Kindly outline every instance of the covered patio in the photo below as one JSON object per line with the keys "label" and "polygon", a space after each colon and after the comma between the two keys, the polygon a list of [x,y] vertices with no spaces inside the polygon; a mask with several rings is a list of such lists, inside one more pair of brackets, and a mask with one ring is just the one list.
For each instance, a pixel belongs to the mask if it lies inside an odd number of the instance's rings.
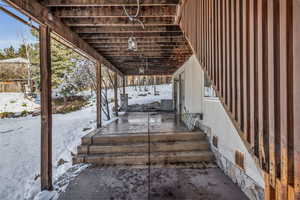
{"label": "covered patio", "polygon": [[[94,164],[86,169],[70,183],[65,192],[60,194],[59,200],[79,200],[83,199],[90,200],[102,199],[108,200],[112,199],[157,200],[192,200],[196,199],[215,200],[246,200],[247,198],[237,185],[232,182],[222,171],[213,160],[206,159],[196,152],[200,152],[212,155],[208,147],[198,146],[207,144],[204,133],[198,132],[190,132],[175,113],[155,112],[157,113],[127,113],[114,122],[97,130],[90,133],[82,138],[82,146],[78,149],[79,156],[74,158],[74,162],[82,162],[79,157],[86,153],[84,148],[87,147],[89,154],[95,156],[99,155],[99,160],[92,160],[87,157],[84,162],[90,162]],[[157,157],[168,153],[172,153],[173,157],[169,155],[163,158],[164,162],[155,162]],[[146,160],[152,164],[142,164],[143,154]],[[184,153],[189,154],[188,159],[182,162]],[[147,141],[148,138],[143,139],[142,136],[149,134],[150,141]],[[96,147],[100,150],[102,148],[101,154],[98,154]],[[134,153],[134,162],[130,161]],[[166,137],[165,141],[158,137]],[[89,143],[89,146],[83,145]],[[104,162],[106,158],[108,162]],[[110,161],[108,157],[112,158]]]}
{"label": "covered patio", "polygon": [[[122,160],[101,157],[104,149],[110,151],[116,149],[102,146],[103,135],[116,135],[120,137],[142,134],[142,143],[148,137],[148,146],[151,150],[150,137],[151,130],[159,134],[159,141],[163,143],[176,143],[178,133],[187,131],[177,120],[176,115],[166,114],[142,115],[126,115],[107,127],[102,128],[101,113],[101,68],[104,66],[115,72],[113,78],[115,83],[122,79],[122,95],[126,98],[126,75],[171,75],[186,63],[190,66],[199,65],[198,71],[206,75],[222,105],[226,117],[232,126],[228,126],[221,136],[231,131],[235,131],[242,144],[242,148],[227,150],[234,159],[234,167],[241,172],[247,172],[244,167],[244,155],[248,155],[258,167],[259,175],[263,176],[264,194],[259,197],[266,200],[281,199],[296,200],[300,199],[300,81],[300,22],[300,0],[108,0],[5,0],[8,4],[24,14],[38,24],[39,36],[41,83],[41,190],[53,190],[52,155],[51,50],[51,34],[55,35],[56,39],[78,52],[96,64],[97,114],[97,129],[88,137],[83,137],[83,148],[79,149],[85,155],[80,157],[79,162],[105,164],[116,160],[118,164],[131,164],[135,162],[149,166],[150,151],[142,145],[143,155],[135,156],[141,152],[135,152]],[[160,175],[164,172],[171,177],[157,179],[154,192],[147,188],[150,199],[183,199],[182,195],[191,199],[196,199],[204,195],[193,191],[205,190],[204,199],[241,199],[245,197],[215,168],[205,170],[202,165],[200,170],[170,168],[166,169],[155,169],[152,173]],[[140,192],[145,190],[144,178],[146,173],[144,169],[124,171],[117,169],[89,168],[72,183],[61,199],[81,199],[87,197],[91,199],[108,198],[113,199],[128,198],[130,194],[140,198],[147,198]],[[189,109],[198,104],[198,99],[193,98],[193,93],[203,94],[195,89],[204,78],[190,70],[193,78],[186,77],[188,70],[184,71],[172,80],[178,93],[174,94],[174,103],[180,115],[189,114]],[[210,153],[208,144],[198,143],[194,146],[184,145],[194,152],[167,153],[151,156],[159,164],[172,164],[178,161],[192,163],[211,162],[213,159]],[[102,169],[115,178],[125,173],[125,179],[115,179],[119,185],[115,185],[111,188],[100,184]],[[203,140],[207,136],[202,133],[188,132],[190,142]],[[114,84],[114,107],[118,108],[118,85]],[[129,184],[122,182],[132,174],[141,174]],[[164,132],[170,132],[176,139],[170,141],[163,136]],[[1,6],[1,10],[23,22],[18,16]],[[211,141],[218,149],[218,137],[212,137]],[[160,147],[166,150],[173,148],[173,144]],[[163,181],[173,186],[164,190]],[[224,137],[223,143],[231,143],[231,138]],[[142,187],[133,187],[134,193],[130,193],[131,184]],[[186,88],[191,96],[185,97],[184,89]],[[110,194],[119,188],[122,193]],[[190,87],[185,87],[186,80],[190,81]],[[202,180],[209,180],[204,187]],[[234,198],[229,198],[226,193],[232,194]],[[191,57],[196,61],[186,62]],[[222,196],[214,196],[213,192],[218,193]],[[117,151],[109,154],[119,155]],[[119,110],[115,109],[117,117]],[[240,149],[246,149],[243,154]],[[196,181],[192,177],[199,177]],[[149,181],[151,177],[148,171]]]}

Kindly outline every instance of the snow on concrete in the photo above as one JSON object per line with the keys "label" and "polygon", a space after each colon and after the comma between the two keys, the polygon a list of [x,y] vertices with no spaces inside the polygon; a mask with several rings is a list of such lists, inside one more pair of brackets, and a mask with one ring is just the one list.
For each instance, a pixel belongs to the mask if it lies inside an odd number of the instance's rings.
{"label": "snow on concrete", "polygon": [[[0,119],[0,200],[11,200],[28,199],[32,200],[36,196],[36,200],[41,199],[46,200],[57,196],[56,192],[40,192],[40,179],[39,175],[40,169],[40,116],[33,117],[29,116],[18,118]],[[60,178],[66,176],[66,171],[72,169],[71,157],[71,152],[76,153],[76,148],[80,143],[80,138],[90,131],[84,131],[85,128],[95,129],[96,109],[94,105],[72,113],[64,114],[57,114],[53,115],[53,171],[56,190],[59,190],[66,185],[61,186],[61,182],[68,182],[68,178]],[[144,97],[138,95],[146,92],[140,92],[132,87],[125,88],[130,97],[129,104],[138,104],[149,103],[163,99],[170,99],[172,96],[171,85],[162,85],[156,87],[160,94],[159,96],[154,96],[152,88],[148,86],[150,94]],[[19,101],[13,105],[5,106],[5,112],[17,112],[22,111],[22,104],[25,100],[23,95],[16,93],[0,93],[0,108],[3,109],[5,104],[9,103],[9,101]],[[32,102],[27,102],[29,109],[35,109],[37,105]],[[81,171],[85,166],[75,166],[75,174]],[[112,98],[114,92],[109,89],[109,97]],[[104,123],[110,123],[113,119]]]}
{"label": "snow on concrete", "polygon": [[[147,86],[148,91],[144,91],[144,87],[141,87],[142,92],[139,92],[139,88],[137,86],[135,91],[135,87],[129,87],[126,89],[126,93],[128,92],[130,98],[128,102],[130,104],[128,105],[139,104],[147,104],[162,100],[163,99],[172,99],[172,86],[168,84],[166,85],[159,85],[155,86],[157,91],[159,92],[159,95],[157,96],[154,95],[154,90],[153,86]],[[138,96],[141,94],[147,94],[147,96]]]}

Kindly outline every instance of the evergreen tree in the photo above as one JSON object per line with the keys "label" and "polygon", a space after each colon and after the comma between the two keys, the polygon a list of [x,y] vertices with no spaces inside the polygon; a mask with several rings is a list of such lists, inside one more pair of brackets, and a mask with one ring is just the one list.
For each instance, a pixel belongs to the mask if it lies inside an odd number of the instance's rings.
{"label": "evergreen tree", "polygon": [[5,56],[3,52],[2,51],[1,49],[0,52],[0,59],[5,59]]}
{"label": "evergreen tree", "polygon": [[80,58],[80,56],[75,52],[71,49],[62,45],[62,44],[53,39],[51,41],[51,55],[52,75],[52,85],[55,89],[56,88],[64,81],[65,74],[71,73],[76,65],[76,64]]}
{"label": "evergreen tree", "polygon": [[[71,49],[58,42],[57,40],[53,39],[54,35],[51,35],[52,39],[51,40],[51,55],[52,83],[52,87],[54,88],[58,88],[60,84],[62,84],[65,80],[65,74],[71,73],[73,69],[78,61],[78,60],[82,59],[80,55]],[[39,49],[38,45],[33,48],[34,52],[30,53],[32,54],[32,62],[35,63],[39,63]],[[34,29],[31,30],[32,35],[38,38],[39,36],[38,32]]]}
{"label": "evergreen tree", "polygon": [[[25,44],[22,44],[19,48],[17,54],[18,57],[27,58],[28,60],[26,52],[26,48]],[[27,49],[29,52],[30,50],[30,45],[26,45],[28,46]]]}
{"label": "evergreen tree", "polygon": [[11,46],[7,48],[4,48],[4,54],[7,59],[12,58],[18,57],[17,56],[15,50],[13,46]]}

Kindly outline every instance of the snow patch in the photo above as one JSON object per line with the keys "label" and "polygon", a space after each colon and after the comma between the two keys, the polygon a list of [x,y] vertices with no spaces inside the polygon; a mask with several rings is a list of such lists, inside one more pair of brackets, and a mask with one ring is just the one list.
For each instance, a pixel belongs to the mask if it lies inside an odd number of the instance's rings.
{"label": "snow patch", "polygon": [[35,111],[35,110],[39,109],[40,105],[29,99],[25,98],[25,97],[23,93],[0,93],[0,113],[3,112],[21,112],[25,110],[26,111]]}
{"label": "snow patch", "polygon": [[[0,119],[0,184],[0,200],[16,200],[23,199],[27,200],[46,199],[48,198],[53,199],[57,198],[60,192],[64,191],[69,181],[87,166],[85,165],[72,166],[72,154],[76,154],[76,147],[81,143],[81,137],[88,133],[84,128],[95,129],[96,110],[94,97],[92,97],[93,105],[71,113],[65,114],[57,114],[53,115],[53,168],[54,192],[40,191],[40,128],[40,116],[30,116],[18,118],[14,118]],[[151,86],[147,86],[148,91],[144,91],[144,85],[141,92],[138,87],[127,87],[125,92],[129,94],[129,104],[143,104],[172,98],[172,89],[171,85],[160,85],[155,87],[160,93],[159,97],[154,95],[154,88]],[[0,112],[11,112],[18,112],[23,111],[22,102],[27,102],[27,110],[34,109],[40,106],[31,101],[28,103],[23,94],[18,93],[0,93]],[[113,118],[109,121],[105,121],[105,116],[103,113],[103,126],[117,119]],[[109,90],[108,96],[112,99],[114,95],[113,90]],[[138,96],[142,93],[147,93],[147,96]],[[17,101],[13,103],[8,103],[11,101]],[[63,162],[58,161],[63,160]]]}

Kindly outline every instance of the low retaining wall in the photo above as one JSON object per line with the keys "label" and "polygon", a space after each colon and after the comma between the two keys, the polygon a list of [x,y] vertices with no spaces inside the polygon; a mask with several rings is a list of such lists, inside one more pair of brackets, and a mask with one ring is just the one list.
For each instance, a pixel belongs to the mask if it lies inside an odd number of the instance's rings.
{"label": "low retaining wall", "polygon": [[[234,126],[230,124],[230,120],[225,111],[222,113],[222,105],[218,100],[214,99],[209,105],[204,106],[205,108],[204,114],[196,113],[184,113],[182,116],[182,120],[191,131],[199,129],[206,133],[212,150],[216,158],[216,161],[218,165],[228,177],[230,177],[233,182],[238,185],[250,200],[264,200],[264,189],[261,182],[257,182],[259,178],[261,175],[256,169],[254,162],[251,157],[250,153],[245,150],[245,147],[242,146],[242,142],[239,135],[235,132]],[[245,153],[245,169],[239,168],[234,162],[234,155],[235,149]],[[219,136],[219,143],[224,143],[217,148],[212,145],[212,138],[214,135]],[[223,133],[222,137],[219,135]]]}

